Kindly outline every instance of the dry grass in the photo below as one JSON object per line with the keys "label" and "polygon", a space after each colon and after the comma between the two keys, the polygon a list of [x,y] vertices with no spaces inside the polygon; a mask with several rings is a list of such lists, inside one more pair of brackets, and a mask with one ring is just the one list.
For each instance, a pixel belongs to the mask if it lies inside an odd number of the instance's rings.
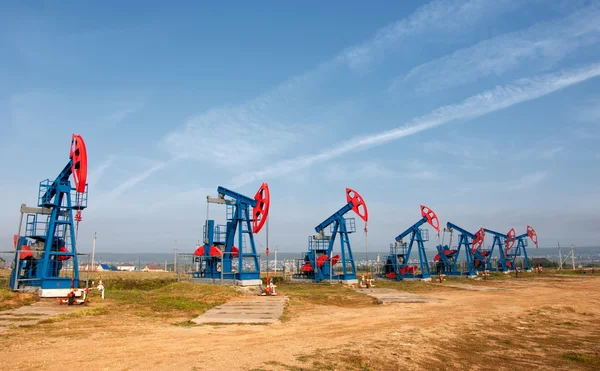
{"label": "dry grass", "polygon": [[5,289],[0,289],[0,311],[12,309],[31,304],[38,300],[37,294],[27,293],[18,293]]}
{"label": "dry grass", "polygon": [[376,304],[375,299],[363,294],[358,293],[351,288],[340,284],[319,283],[317,284],[289,283],[279,285],[278,290],[280,294],[290,297],[290,305],[308,304],[319,305],[325,305],[350,308],[354,308],[371,306]]}

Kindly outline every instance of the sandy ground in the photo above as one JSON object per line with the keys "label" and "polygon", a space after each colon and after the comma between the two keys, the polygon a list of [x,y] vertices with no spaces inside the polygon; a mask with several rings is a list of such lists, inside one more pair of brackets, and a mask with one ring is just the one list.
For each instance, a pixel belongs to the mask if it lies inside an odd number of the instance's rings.
{"label": "sandy ground", "polygon": [[543,279],[485,282],[486,287],[508,288],[512,290],[473,290],[468,287],[433,290],[422,294],[440,301],[424,303],[396,303],[357,308],[346,308],[310,304],[290,305],[286,310],[287,321],[274,325],[204,325],[192,327],[173,326],[163,320],[139,317],[126,313],[73,319],[30,327],[13,329],[0,337],[0,354],[3,369],[90,370],[164,369],[197,370],[296,370],[329,369],[333,370],[460,369],[600,369],[600,278],[549,278]]}

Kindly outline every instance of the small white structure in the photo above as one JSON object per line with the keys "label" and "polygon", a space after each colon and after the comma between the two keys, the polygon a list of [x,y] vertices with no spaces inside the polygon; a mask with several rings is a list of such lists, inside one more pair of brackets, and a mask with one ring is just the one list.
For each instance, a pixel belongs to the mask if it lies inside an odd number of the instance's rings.
{"label": "small white structure", "polygon": [[131,264],[121,264],[123,265],[118,265],[117,268],[118,271],[135,271],[137,267]]}
{"label": "small white structure", "polygon": [[152,264],[147,264],[143,269],[144,272],[165,272],[165,270],[160,267],[160,266]]}

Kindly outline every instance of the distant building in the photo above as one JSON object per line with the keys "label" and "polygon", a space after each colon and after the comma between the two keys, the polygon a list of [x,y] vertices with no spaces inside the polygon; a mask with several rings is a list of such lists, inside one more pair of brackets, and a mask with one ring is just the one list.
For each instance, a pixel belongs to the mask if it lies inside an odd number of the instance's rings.
{"label": "distant building", "polygon": [[164,269],[163,269],[159,266],[158,265],[148,264],[143,269],[144,272],[164,272]]}
{"label": "distant building", "polygon": [[121,265],[117,265],[117,270],[122,271],[135,271],[137,267],[131,264],[123,264]]}
{"label": "distant building", "polygon": [[96,268],[97,271],[109,271],[114,270],[107,264],[99,264]]}

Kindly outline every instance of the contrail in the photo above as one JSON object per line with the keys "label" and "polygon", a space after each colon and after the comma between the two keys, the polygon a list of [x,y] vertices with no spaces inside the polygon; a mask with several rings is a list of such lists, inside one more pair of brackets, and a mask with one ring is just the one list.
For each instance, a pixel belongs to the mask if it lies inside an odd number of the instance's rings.
{"label": "contrail", "polygon": [[535,77],[520,79],[510,84],[498,86],[492,89],[468,98],[459,104],[443,106],[425,115],[413,119],[406,124],[391,130],[366,136],[356,137],[315,154],[302,156],[291,159],[280,161],[262,170],[244,173],[231,180],[235,187],[240,187],[251,182],[284,175],[310,166],[315,163],[334,158],[350,152],[363,150],[405,137],[457,120],[471,119],[524,102],[532,100],[595,77],[600,76],[600,62],[583,67],[564,70]]}

